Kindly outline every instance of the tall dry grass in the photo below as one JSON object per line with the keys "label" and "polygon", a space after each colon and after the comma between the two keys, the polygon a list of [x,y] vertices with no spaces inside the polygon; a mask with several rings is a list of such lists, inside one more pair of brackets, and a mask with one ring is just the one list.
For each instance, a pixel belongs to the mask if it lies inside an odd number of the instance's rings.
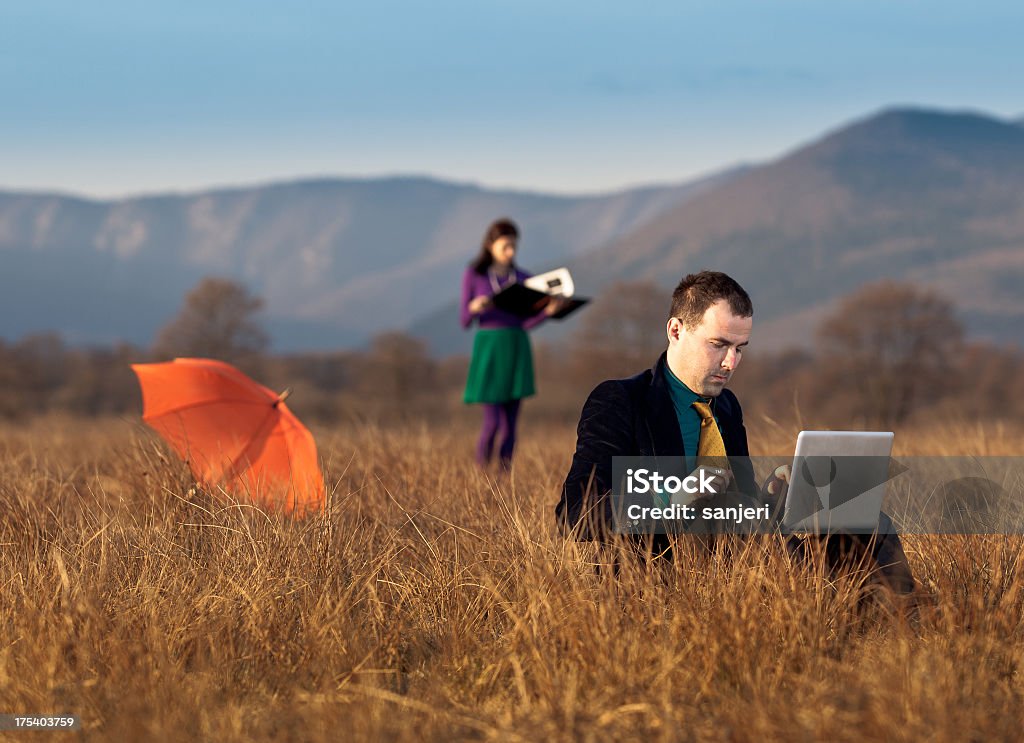
{"label": "tall dry grass", "polygon": [[[766,537],[711,556],[693,555],[653,570],[625,560],[618,573],[594,570],[595,553],[560,537],[551,514],[575,439],[570,428],[525,428],[513,477],[495,480],[471,463],[472,429],[457,427],[316,431],[332,493],[327,515],[295,524],[191,490],[188,471],[139,425],[126,421],[87,422],[51,418],[0,430],[0,713],[77,713],[88,737],[235,740],[376,738],[555,740],[583,739],[716,740],[799,739],[981,740],[1018,738],[1024,721],[1024,638],[1019,543],[1007,537],[907,537],[906,547],[917,576],[933,600],[914,614],[887,600],[857,605],[863,582],[854,575],[830,582],[818,571],[790,564],[777,540]],[[1024,431],[952,423],[898,437],[904,454],[1013,454],[1024,447]],[[759,453],[790,451],[796,428],[761,424],[751,434]]]}

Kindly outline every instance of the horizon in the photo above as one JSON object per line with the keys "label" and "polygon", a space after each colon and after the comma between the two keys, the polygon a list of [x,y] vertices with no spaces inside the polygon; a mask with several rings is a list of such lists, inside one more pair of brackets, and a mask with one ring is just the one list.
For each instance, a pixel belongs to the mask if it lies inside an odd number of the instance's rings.
{"label": "horizon", "polygon": [[[960,134],[977,143],[988,138],[1024,147],[1024,120],[996,118],[980,110],[890,106],[828,128],[813,138],[791,146],[780,158],[722,175],[703,188],[647,186],[594,197],[560,197],[538,191],[500,192],[423,175],[357,178],[314,177],[202,191],[138,195],[122,200],[12,192],[4,193],[5,242],[18,249],[11,255],[12,283],[8,283],[5,300],[12,311],[37,301],[22,292],[64,297],[64,303],[48,304],[26,317],[20,310],[9,313],[10,338],[51,328],[76,345],[120,339],[135,343],[152,335],[160,318],[170,316],[188,287],[211,272],[241,281],[266,297],[275,337],[290,339],[274,346],[279,350],[357,345],[383,329],[414,328],[445,349],[465,343],[465,337],[438,323],[442,305],[422,307],[410,299],[424,277],[422,271],[396,272],[397,260],[426,270],[438,298],[445,295],[445,274],[463,270],[454,242],[476,242],[478,227],[498,212],[512,212],[527,225],[531,216],[540,218],[530,240],[552,266],[577,261],[585,277],[583,253],[652,230],[637,246],[633,273],[648,278],[658,254],[652,245],[686,245],[670,213],[688,209],[687,199],[726,198],[751,189],[733,183],[758,184],[758,173],[777,174],[793,171],[777,164],[807,162],[849,143],[857,153],[865,142],[901,150],[926,154],[919,166],[931,174],[936,162],[906,137],[958,146]],[[398,280],[407,299],[366,318],[361,304],[376,289],[385,289]],[[971,328],[983,335],[1001,332],[1002,312],[975,306]],[[744,235],[744,220],[757,215],[740,205],[710,210],[725,218],[720,227]],[[985,295],[997,295],[1016,274],[1010,262],[995,276],[975,272]],[[847,234],[840,218],[828,243],[829,251],[861,246],[862,236]],[[299,256],[307,268],[290,272],[287,281],[276,275],[271,254],[287,260]],[[64,269],[33,249],[45,245],[72,259],[75,270]],[[925,198],[905,228],[920,241],[920,218],[936,206]],[[974,251],[995,250],[990,237],[966,232],[963,245]],[[158,265],[168,290],[152,293],[138,290]],[[949,290],[955,275],[930,267],[931,283]],[[778,336],[801,335],[799,316],[794,329],[771,321],[767,327]],[[357,248],[382,244],[410,246],[403,255]],[[111,323],[124,300],[146,308]],[[80,294],[76,284],[84,276],[106,292]],[[992,205],[968,199],[963,207],[990,216]],[[598,288],[614,277],[595,269],[589,279]],[[891,275],[889,267],[877,267],[864,274],[864,280]],[[401,230],[391,229],[395,209],[407,209]],[[879,160],[873,176],[888,184],[887,164]],[[931,235],[935,246],[948,244],[946,231]],[[796,198],[791,188],[784,184],[773,191]],[[78,235],[93,250],[75,251]],[[964,167],[972,168],[971,147],[966,147]],[[580,231],[580,207],[591,217]],[[780,249],[790,243],[782,232],[775,241]],[[385,217],[376,206],[393,199]],[[433,206],[426,212],[416,206],[426,198]],[[351,199],[368,207],[351,213]],[[705,247],[715,239],[690,237]],[[829,172],[835,170],[827,157],[820,164]],[[865,219],[878,212],[867,202]],[[1015,174],[1006,183],[1014,194]],[[843,183],[842,166],[833,175]],[[594,210],[608,214],[594,220]],[[499,200],[512,201],[498,209]]]}
{"label": "horizon", "polygon": [[122,194],[95,195],[59,188],[24,188],[0,183],[0,193],[15,193],[20,195],[51,196],[103,203],[166,197],[188,197],[200,194],[235,191],[322,182],[354,182],[425,181],[458,187],[476,188],[485,192],[538,195],[559,198],[582,198],[599,197],[633,190],[686,185],[736,169],[756,167],[775,158],[764,161],[736,162],[686,178],[664,181],[628,183],[621,186],[585,192],[549,190],[534,187],[513,185],[505,186],[423,172],[339,173],[334,174],[316,173],[285,175],[242,182],[213,182],[192,187],[172,187],[162,190],[130,192]]}
{"label": "horizon", "polygon": [[680,186],[719,176],[730,171],[760,167],[785,158],[792,153],[854,125],[888,113],[924,112],[950,116],[977,116],[1008,125],[1022,125],[1024,117],[1008,114],[1004,115],[973,108],[924,106],[913,104],[892,104],[878,107],[846,121],[837,122],[814,135],[793,143],[774,155],[756,160],[727,162],[713,168],[676,179],[626,183],[608,188],[584,191],[551,190],[527,185],[504,185],[428,172],[328,173],[307,173],[287,174],[236,182],[213,182],[181,187],[170,186],[163,189],[109,194],[90,194],[58,187],[36,187],[26,188],[0,183],[0,193],[14,193],[41,196],[52,196],[104,203],[166,197],[187,197],[198,194],[257,189],[277,186],[325,182],[431,181],[436,183],[491,192],[533,194],[556,197],[579,198],[597,197],[639,189]]}
{"label": "horizon", "polygon": [[765,163],[843,123],[892,107],[977,111],[1006,120],[1022,115],[1017,82],[1024,71],[1013,30],[1024,20],[1024,9],[1007,2],[985,2],[983,12],[950,2],[889,4],[838,0],[824,7],[799,0],[783,0],[768,7],[746,0],[715,5],[654,3],[640,13],[608,4],[499,3],[483,8],[453,0],[423,8],[398,2],[363,7],[314,2],[297,9],[231,0],[195,8],[159,4],[142,7],[120,0],[84,7],[62,0],[0,10],[0,87],[7,109],[0,125],[0,154],[7,166],[3,190],[65,193],[86,199],[113,200],[317,178],[379,178],[411,174],[486,188],[574,196],[601,194],[649,185],[681,183],[737,165]]}

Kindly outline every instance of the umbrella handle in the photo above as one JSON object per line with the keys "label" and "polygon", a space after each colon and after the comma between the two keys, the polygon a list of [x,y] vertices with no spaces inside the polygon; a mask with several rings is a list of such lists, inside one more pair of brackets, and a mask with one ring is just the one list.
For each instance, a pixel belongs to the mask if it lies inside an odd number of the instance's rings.
{"label": "umbrella handle", "polygon": [[292,392],[292,388],[288,387],[282,392],[280,394],[274,402],[273,407],[277,407],[279,403],[283,402],[290,396]]}

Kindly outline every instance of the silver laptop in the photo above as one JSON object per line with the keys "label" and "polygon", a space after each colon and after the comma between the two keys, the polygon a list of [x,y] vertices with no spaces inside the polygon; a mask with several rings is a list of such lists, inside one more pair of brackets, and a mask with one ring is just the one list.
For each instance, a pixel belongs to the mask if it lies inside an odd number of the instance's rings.
{"label": "silver laptop", "polygon": [[798,436],[790,483],[783,516],[783,530],[791,532],[821,534],[836,532],[870,533],[876,529],[889,478],[891,453],[894,436],[891,432],[803,431]]}

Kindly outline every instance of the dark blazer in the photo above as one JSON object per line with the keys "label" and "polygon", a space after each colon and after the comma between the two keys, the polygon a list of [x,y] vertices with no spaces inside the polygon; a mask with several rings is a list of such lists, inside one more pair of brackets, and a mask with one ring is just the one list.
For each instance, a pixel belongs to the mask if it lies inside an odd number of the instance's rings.
{"label": "dark blazer", "polygon": [[[579,539],[605,539],[611,534],[613,522],[611,500],[608,495],[612,488],[612,456],[680,457],[686,454],[666,379],[666,356],[663,352],[652,369],[626,379],[605,381],[593,390],[584,406],[578,426],[576,451],[556,509],[556,516],[561,525]],[[827,562],[831,569],[838,569],[854,555],[865,549],[869,550],[878,566],[877,579],[902,594],[914,591],[915,582],[896,530],[888,516],[882,513],[876,535],[833,534],[824,537]],[[740,405],[733,393],[725,388],[713,403],[737,487],[745,495],[764,500],[755,482]],[[800,559],[806,555],[803,543],[791,535],[786,544],[791,554]],[[663,535],[656,535],[653,543],[654,553],[672,554]]]}
{"label": "dark blazer", "polygon": [[[578,538],[589,539],[612,525],[611,500],[606,496],[612,490],[612,456],[680,457],[686,454],[666,377],[666,353],[662,354],[652,368],[630,378],[604,381],[592,391],[583,408],[577,430],[577,446],[555,515],[564,528],[575,529]],[[739,490],[754,497],[759,494],[754,479],[740,405],[735,395],[727,388],[712,403]]]}

